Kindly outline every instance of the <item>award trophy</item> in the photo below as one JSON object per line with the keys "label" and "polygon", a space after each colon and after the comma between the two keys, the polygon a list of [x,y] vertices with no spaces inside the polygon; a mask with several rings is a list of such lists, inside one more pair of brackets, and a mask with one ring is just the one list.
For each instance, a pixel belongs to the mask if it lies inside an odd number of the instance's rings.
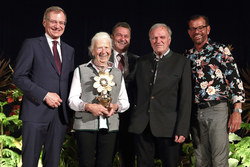
{"label": "award trophy", "polygon": [[99,94],[96,98],[99,102],[102,105],[106,108],[109,108],[109,106],[112,100],[110,93],[112,89],[112,85],[113,87],[115,84],[113,81],[114,76],[109,74],[109,72],[104,72],[100,71],[99,74],[99,76],[94,77],[95,83],[93,85],[94,88],[96,88]]}

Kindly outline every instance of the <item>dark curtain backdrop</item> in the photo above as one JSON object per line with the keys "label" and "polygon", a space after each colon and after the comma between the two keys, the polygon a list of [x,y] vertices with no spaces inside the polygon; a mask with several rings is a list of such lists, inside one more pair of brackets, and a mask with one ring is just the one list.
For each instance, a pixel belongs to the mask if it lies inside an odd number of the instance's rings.
{"label": "dark curtain backdrop", "polygon": [[250,21],[247,1],[244,2],[232,0],[202,1],[192,0],[156,0],[142,1],[134,0],[98,1],[93,0],[47,1],[40,1],[36,0],[32,1],[18,0],[20,1],[7,0],[9,1],[1,1],[0,9],[0,52],[3,58],[10,59],[13,67],[19,50],[25,38],[35,37],[44,35],[44,28],[42,24],[43,13],[47,7],[54,5],[60,6],[66,11],[68,20],[62,40],[74,47],[76,51],[76,65],[84,63],[89,60],[88,51],[88,47],[90,44],[90,40],[96,32],[103,31],[110,33],[114,24],[119,21],[126,21],[131,25],[132,33],[131,45],[129,50],[141,56],[152,51],[150,45],[148,38],[148,31],[153,24],[159,22],[165,23],[170,26],[173,32],[170,48],[175,51],[181,53],[192,47],[192,42],[187,33],[187,21],[188,17],[194,14],[203,14],[209,17],[210,21],[211,29],[210,37],[215,41],[233,45],[233,53],[236,60],[240,66],[244,66],[248,65],[250,61],[249,54]]}

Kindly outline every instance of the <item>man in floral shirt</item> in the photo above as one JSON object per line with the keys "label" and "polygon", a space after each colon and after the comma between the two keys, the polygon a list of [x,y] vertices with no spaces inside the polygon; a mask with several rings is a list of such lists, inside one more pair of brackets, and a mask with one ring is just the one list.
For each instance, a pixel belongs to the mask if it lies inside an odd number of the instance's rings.
{"label": "man in floral shirt", "polygon": [[[188,23],[189,26],[188,33],[194,44],[194,48],[190,49],[187,54],[191,61],[193,77],[194,107],[195,109],[192,114],[193,120],[191,124],[191,130],[195,148],[196,166],[199,167],[210,166],[217,167],[219,166],[224,167],[228,166],[229,143],[228,140],[228,128],[231,133],[236,131],[240,128],[241,122],[242,104],[245,100],[245,96],[242,82],[240,78],[236,63],[229,49],[224,45],[213,42],[208,37],[210,31],[210,27],[208,19],[206,16],[196,15],[191,17]],[[233,104],[233,111],[228,120],[228,108],[227,103],[229,95]]]}

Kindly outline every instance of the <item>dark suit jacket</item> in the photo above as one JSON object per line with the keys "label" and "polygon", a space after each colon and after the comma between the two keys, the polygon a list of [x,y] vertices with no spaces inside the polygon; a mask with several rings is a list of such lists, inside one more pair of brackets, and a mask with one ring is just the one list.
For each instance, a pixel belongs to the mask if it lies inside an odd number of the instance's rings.
{"label": "dark suit jacket", "polygon": [[[137,60],[139,59],[139,56],[135,54],[128,52],[127,51],[128,63],[128,71],[125,75],[124,77],[126,88],[127,91],[130,104],[130,108],[125,112],[121,114],[120,115],[120,130],[124,130],[127,131],[128,126],[129,122],[129,118],[134,107],[136,103],[136,87],[135,76]],[[110,59],[111,62],[114,62],[114,55],[112,52]]]}
{"label": "dark suit jacket", "polygon": [[132,114],[131,119],[131,123],[129,127],[129,131],[133,133],[140,134],[144,131],[149,123],[151,130],[152,134],[156,137],[172,137],[175,135],[181,135],[187,137],[189,129],[191,109],[191,72],[190,63],[188,59],[181,55],[171,51],[159,61],[157,71],[157,76],[154,84],[153,85],[154,65],[154,59],[155,57],[152,53],[148,55],[141,57],[137,65],[136,78],[138,92],[137,93],[137,105],[135,110]]}
{"label": "dark suit jacket", "polygon": [[55,61],[46,38],[45,36],[34,38],[25,40],[19,53],[17,61],[14,72],[14,83],[22,90],[24,94],[21,108],[20,117],[23,121],[43,122],[47,122],[51,120],[52,115],[54,109],[50,107],[43,101],[45,96],[49,92],[54,92],[58,94],[61,98],[63,102],[60,108],[61,117],[65,123],[69,123],[68,116],[68,112],[67,101],[71,79],[70,75],[71,75],[74,69],[74,49],[65,43],[61,41],[62,65],[61,75],[60,76],[56,66]]}

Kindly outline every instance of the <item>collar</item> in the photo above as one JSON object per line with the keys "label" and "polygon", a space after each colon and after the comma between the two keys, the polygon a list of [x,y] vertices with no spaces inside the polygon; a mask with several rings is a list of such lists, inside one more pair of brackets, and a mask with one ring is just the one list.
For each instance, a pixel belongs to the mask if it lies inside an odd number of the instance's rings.
{"label": "collar", "polygon": [[153,51],[153,53],[156,57],[156,59],[160,59],[167,55],[170,51],[170,49],[168,49],[163,55],[162,57],[158,56],[155,51],[154,53]]}
{"label": "collar", "polygon": [[[98,73],[99,71],[99,70],[96,65],[92,62],[93,60],[94,59],[90,60],[87,64],[87,66],[92,66]],[[106,70],[108,71],[112,71],[111,70],[113,67],[113,63],[109,61],[107,62],[108,66]]]}
{"label": "collar", "polygon": [[[113,55],[116,57],[119,53],[115,50],[113,48]],[[121,53],[125,58],[126,53],[127,55],[127,50],[126,52]]]}
{"label": "collar", "polygon": [[209,37],[208,40],[202,47],[202,49],[203,50],[199,51],[194,47],[192,49],[192,53],[196,52],[195,53],[199,52],[197,53],[201,52],[207,48],[207,46],[213,45],[212,44],[213,42]]}
{"label": "collar", "polygon": [[206,48],[207,46],[212,44],[212,40],[209,38],[208,37],[208,41],[203,45],[202,50]]}
{"label": "collar", "polygon": [[[55,40],[50,37],[46,32],[45,35],[45,36],[48,42],[51,43],[54,41],[55,41]],[[61,45],[61,42],[59,37],[56,41],[58,42],[59,45]]]}

